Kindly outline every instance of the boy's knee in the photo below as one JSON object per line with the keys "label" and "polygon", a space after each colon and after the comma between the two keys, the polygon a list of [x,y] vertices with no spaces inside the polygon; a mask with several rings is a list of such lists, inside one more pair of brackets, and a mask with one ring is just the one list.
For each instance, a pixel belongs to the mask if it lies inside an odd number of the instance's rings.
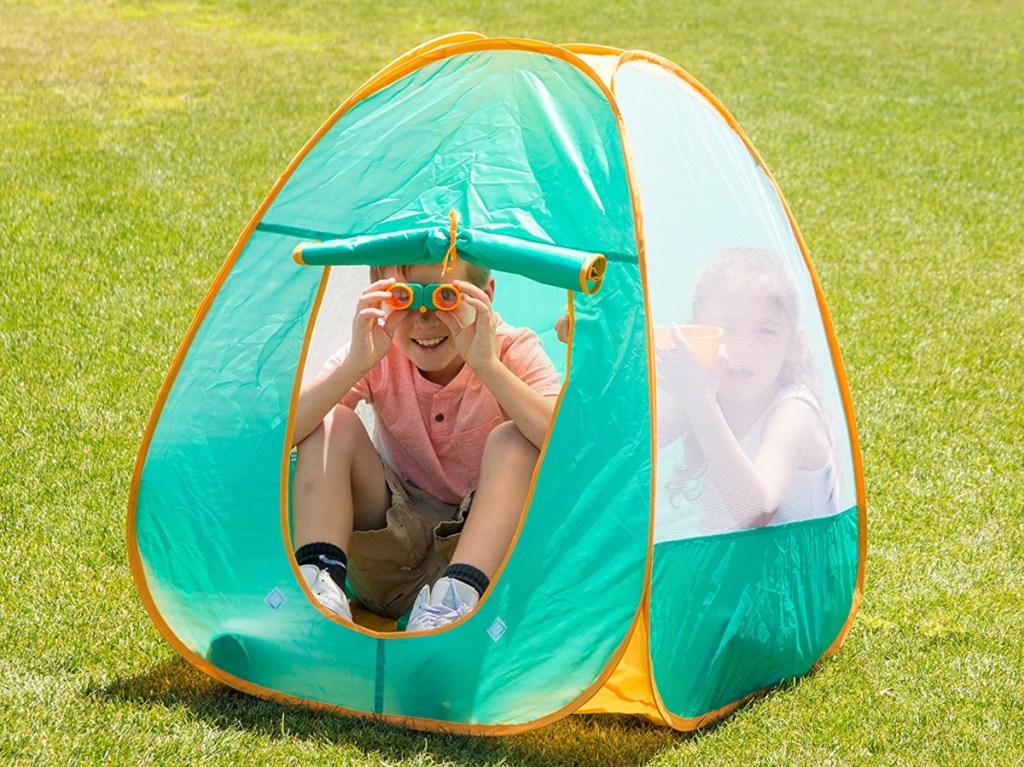
{"label": "boy's knee", "polygon": [[333,453],[347,453],[362,446],[364,440],[368,441],[369,437],[359,416],[348,407],[340,406],[334,408],[316,428],[303,440],[297,445],[300,456],[303,451],[321,453],[325,451]]}
{"label": "boy's knee", "polygon": [[344,406],[337,406],[328,415],[324,422],[326,429],[328,449],[332,452],[344,452],[350,454],[359,451],[365,451],[371,444],[369,436],[361,419],[352,409]]}
{"label": "boy's knee", "polygon": [[488,436],[485,448],[485,455],[489,454],[499,456],[505,461],[519,459],[534,465],[539,456],[539,451],[522,433],[512,421],[506,421],[493,429]]}
{"label": "boy's knee", "polygon": [[323,424],[331,437],[338,436],[355,436],[366,431],[361,419],[351,408],[340,405],[333,408],[325,418]]}
{"label": "boy's knee", "polygon": [[324,445],[326,438],[326,431],[324,423],[322,422],[304,438],[295,445],[300,456],[305,452],[319,451]]}

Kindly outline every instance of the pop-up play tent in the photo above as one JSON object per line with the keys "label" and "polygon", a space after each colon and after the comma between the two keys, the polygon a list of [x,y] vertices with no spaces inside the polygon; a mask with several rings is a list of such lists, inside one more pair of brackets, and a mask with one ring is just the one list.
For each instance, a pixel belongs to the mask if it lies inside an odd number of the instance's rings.
{"label": "pop-up play tent", "polygon": [[[622,712],[688,731],[725,714],[761,689],[807,672],[841,645],[860,603],[866,544],[865,500],[855,425],[842,363],[819,284],[790,211],[752,144],[716,98],[677,65],[649,53],[457,34],[423,45],[390,64],[341,105],[296,156],[246,227],[199,308],[161,389],[139,453],[128,509],[129,558],[142,600],[159,630],[183,657],[212,677],[253,695],[423,728],[500,735],[536,728],[574,712]],[[349,337],[354,298],[368,282],[367,264],[436,262],[454,242],[455,256],[491,267],[496,280],[495,308],[508,323],[533,328],[564,380],[514,544],[474,613],[436,632],[402,633],[388,623],[335,618],[315,603],[294,562],[290,522],[291,428],[299,389]],[[741,475],[728,481],[673,375],[694,323],[723,329],[714,363],[723,412],[728,393],[758,379],[757,354],[780,348],[760,421],[725,416],[747,456],[761,463],[782,412],[798,415],[809,436],[785,443],[798,454],[782,504],[764,503],[749,520],[732,510]],[[567,312],[571,319],[569,343],[559,341],[552,327]],[[659,352],[654,342],[665,327],[674,350]],[[710,277],[722,254],[743,256]],[[699,285],[719,279],[709,302]],[[756,264],[773,260],[773,276]]]}

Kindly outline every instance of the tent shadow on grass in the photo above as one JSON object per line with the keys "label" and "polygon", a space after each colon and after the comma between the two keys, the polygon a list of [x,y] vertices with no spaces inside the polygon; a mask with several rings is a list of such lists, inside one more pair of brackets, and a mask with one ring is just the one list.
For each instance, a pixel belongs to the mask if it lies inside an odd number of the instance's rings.
{"label": "tent shadow on grass", "polygon": [[163,662],[144,673],[124,677],[85,689],[86,696],[144,706],[182,707],[205,724],[224,730],[241,730],[273,740],[297,739],[353,746],[370,762],[407,760],[425,752],[440,762],[473,765],[497,764],[503,760],[525,767],[548,765],[592,765],[596,767],[645,763],[684,741],[709,737],[719,727],[715,724],[699,733],[678,733],[633,717],[613,715],[574,715],[541,730],[508,737],[482,738],[466,735],[419,732],[368,719],[344,716],[256,699],[216,682],[179,658]]}

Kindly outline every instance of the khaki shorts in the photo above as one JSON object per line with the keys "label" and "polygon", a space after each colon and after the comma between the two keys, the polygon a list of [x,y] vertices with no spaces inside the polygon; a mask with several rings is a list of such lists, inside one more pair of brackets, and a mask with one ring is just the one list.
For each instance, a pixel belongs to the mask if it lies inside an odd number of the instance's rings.
{"label": "khaki shorts", "polygon": [[367,531],[354,530],[348,552],[348,580],[365,607],[383,616],[398,618],[410,610],[417,594],[423,585],[434,583],[451,561],[472,499],[472,493],[458,505],[443,503],[400,477],[385,465],[385,477],[392,496],[392,504],[386,513],[385,528]]}

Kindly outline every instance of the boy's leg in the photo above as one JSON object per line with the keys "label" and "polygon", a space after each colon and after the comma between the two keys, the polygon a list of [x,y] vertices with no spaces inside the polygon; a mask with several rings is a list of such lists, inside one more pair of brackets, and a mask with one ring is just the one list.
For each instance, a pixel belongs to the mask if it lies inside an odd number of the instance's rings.
{"label": "boy's leg", "polygon": [[347,571],[346,553],[354,525],[361,528],[383,526],[391,497],[385,478],[383,465],[359,417],[347,407],[336,406],[317,429],[299,444],[292,489],[294,542],[300,571],[317,600],[329,611],[351,621],[352,615],[344,587]]}
{"label": "boy's leg", "polygon": [[488,437],[482,458],[480,479],[451,565],[465,564],[476,568],[489,578],[493,576],[505,557],[520,520],[539,455],[538,449],[510,422],[505,422],[494,429]]}
{"label": "boy's leg", "polygon": [[330,543],[346,551],[353,529],[375,529],[384,525],[391,497],[386,481],[382,462],[361,420],[351,409],[339,405],[330,412],[320,426],[298,445],[298,452],[292,487],[294,546],[299,548],[307,544],[321,542]]}
{"label": "boy's leg", "polygon": [[450,565],[446,568],[441,579],[432,587],[425,586],[417,598],[407,627],[408,631],[428,631],[456,621],[473,609],[506,555],[520,520],[539,452],[510,421],[495,428],[488,437],[482,458],[480,480]]}

